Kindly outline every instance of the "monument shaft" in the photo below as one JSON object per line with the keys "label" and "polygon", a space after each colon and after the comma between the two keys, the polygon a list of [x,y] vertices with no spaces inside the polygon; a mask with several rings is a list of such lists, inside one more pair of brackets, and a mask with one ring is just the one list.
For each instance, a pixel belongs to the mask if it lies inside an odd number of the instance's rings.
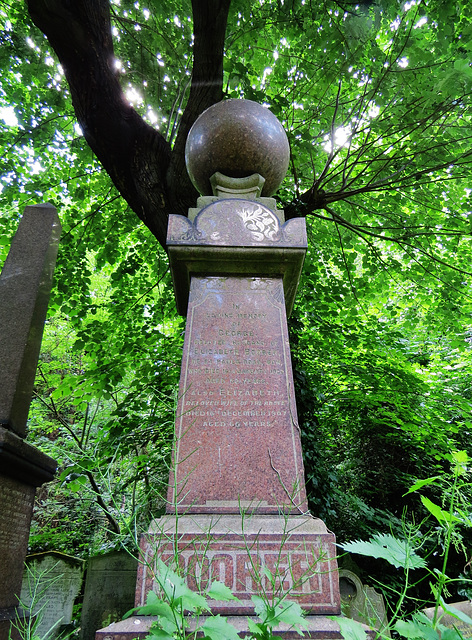
{"label": "monument shaft", "polygon": [[176,509],[180,513],[240,513],[242,509],[255,513],[305,513],[307,509],[288,340],[282,278],[196,276],[191,282],[176,425],[175,470],[170,482],[169,511]]}
{"label": "monument shaft", "polygon": [[45,320],[61,228],[55,208],[50,205],[37,205],[26,208],[4,265],[0,280],[0,424],[24,437]]}

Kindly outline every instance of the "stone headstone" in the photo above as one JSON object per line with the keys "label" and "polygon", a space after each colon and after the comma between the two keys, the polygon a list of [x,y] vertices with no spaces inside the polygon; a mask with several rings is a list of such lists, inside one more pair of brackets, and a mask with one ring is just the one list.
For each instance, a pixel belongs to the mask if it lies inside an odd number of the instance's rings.
{"label": "stone headstone", "polygon": [[30,611],[30,616],[37,616],[39,621],[36,631],[40,638],[50,640],[60,637],[70,624],[72,620],[73,606],[81,588],[85,561],[56,552],[33,554],[27,557],[20,598],[22,608]]}
{"label": "stone headstone", "polygon": [[56,462],[25,442],[26,426],[31,397],[59,240],[60,226],[56,210],[50,204],[26,207],[0,276],[0,557],[1,561],[0,584],[0,640],[7,640],[10,633],[10,623],[17,618],[16,608],[21,587],[35,492],[35,488],[55,477]]}
{"label": "stone headstone", "polygon": [[339,584],[342,608],[344,615],[357,621],[363,623],[389,637],[388,623],[385,604],[383,596],[372,588],[363,584],[358,576],[352,571],[345,569],[339,569]]}
{"label": "stone headstone", "polygon": [[[472,625],[449,614],[444,612],[442,608],[439,608],[439,623],[450,629],[455,629],[459,631],[463,638],[472,638]],[[456,609],[467,616],[472,619],[472,601],[461,601],[463,602],[450,603],[449,606]],[[429,618],[433,618],[435,609],[432,607],[423,610]]]}
{"label": "stone headstone", "polygon": [[125,552],[116,552],[94,557],[87,560],[86,578],[81,620],[81,640],[93,640],[97,630],[122,618],[124,614],[134,606],[137,570],[137,560]]}

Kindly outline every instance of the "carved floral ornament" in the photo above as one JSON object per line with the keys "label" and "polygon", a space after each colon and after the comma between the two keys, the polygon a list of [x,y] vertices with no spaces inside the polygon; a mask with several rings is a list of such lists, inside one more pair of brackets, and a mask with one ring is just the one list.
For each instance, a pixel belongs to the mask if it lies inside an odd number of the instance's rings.
{"label": "carved floral ornament", "polygon": [[268,210],[258,205],[251,207],[243,207],[235,212],[241,217],[245,227],[250,233],[252,237],[255,241],[262,241],[266,239],[271,240],[275,240],[279,229],[279,224],[275,215]]}

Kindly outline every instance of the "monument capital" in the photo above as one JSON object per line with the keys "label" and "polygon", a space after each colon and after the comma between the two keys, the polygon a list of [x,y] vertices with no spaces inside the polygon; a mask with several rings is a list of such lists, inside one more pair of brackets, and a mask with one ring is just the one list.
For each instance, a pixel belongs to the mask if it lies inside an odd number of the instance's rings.
{"label": "monument capital", "polygon": [[261,277],[282,277],[287,315],[291,313],[307,246],[305,220],[297,217],[282,224],[278,215],[271,209],[257,200],[247,200],[236,198],[216,199],[201,210],[193,220],[180,215],[170,215],[167,238],[169,258],[179,314],[186,315],[192,275],[257,275]]}

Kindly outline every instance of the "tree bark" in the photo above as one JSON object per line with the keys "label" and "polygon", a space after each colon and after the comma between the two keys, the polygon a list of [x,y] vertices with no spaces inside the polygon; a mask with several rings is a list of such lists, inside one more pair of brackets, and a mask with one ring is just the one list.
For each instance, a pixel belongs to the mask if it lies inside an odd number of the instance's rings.
{"label": "tree bark", "polygon": [[194,57],[191,87],[187,105],[182,116],[167,176],[173,206],[177,211],[186,210],[191,206],[195,206],[195,200],[198,194],[191,184],[185,165],[185,145],[190,128],[202,112],[223,98],[223,68],[224,46],[227,21],[231,0],[192,0],[194,39]]}
{"label": "tree bark", "polygon": [[58,57],[69,85],[74,110],[87,142],[120,192],[132,209],[165,248],[168,215],[172,212],[186,215],[189,206],[194,206],[197,194],[190,182],[185,167],[185,143],[190,127],[201,112],[222,98],[224,40],[230,0],[194,0],[194,60],[191,89],[173,150],[161,134],[145,122],[130,105],[124,96],[115,67],[108,0],[25,0],[33,22],[45,34]]}

